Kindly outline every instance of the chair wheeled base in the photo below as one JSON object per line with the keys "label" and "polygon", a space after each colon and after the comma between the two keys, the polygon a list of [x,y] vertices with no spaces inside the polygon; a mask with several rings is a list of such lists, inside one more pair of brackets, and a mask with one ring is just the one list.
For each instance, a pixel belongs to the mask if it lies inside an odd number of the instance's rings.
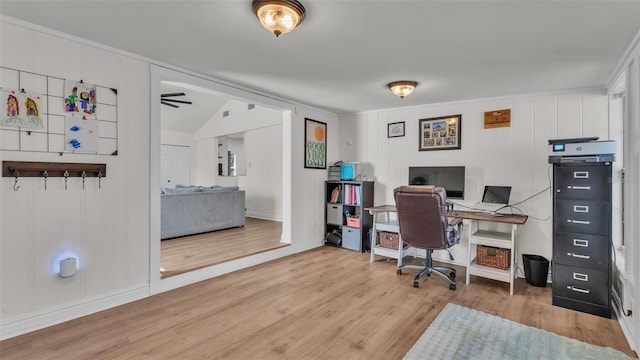
{"label": "chair wheeled base", "polygon": [[[450,285],[449,286],[450,290],[456,290],[456,270],[450,267],[444,266],[433,266],[432,255],[432,250],[427,250],[427,257],[424,263],[424,268],[415,276],[413,284],[413,288],[419,288],[419,280],[425,276],[430,277],[432,273],[434,273],[448,280]],[[397,273],[398,275],[402,275],[402,268],[398,268]],[[449,272],[448,276],[445,272]]]}

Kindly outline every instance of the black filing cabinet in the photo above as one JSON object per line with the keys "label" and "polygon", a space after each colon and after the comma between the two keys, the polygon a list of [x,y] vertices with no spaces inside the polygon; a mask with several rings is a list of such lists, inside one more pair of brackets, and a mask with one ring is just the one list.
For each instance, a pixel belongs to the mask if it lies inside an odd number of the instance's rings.
{"label": "black filing cabinet", "polygon": [[612,187],[611,183],[612,169],[612,162],[579,162],[563,163],[554,163],[553,182],[553,257],[552,266],[553,292],[552,301],[554,305],[611,318],[611,281],[612,257],[611,234],[612,225],[611,198]]}

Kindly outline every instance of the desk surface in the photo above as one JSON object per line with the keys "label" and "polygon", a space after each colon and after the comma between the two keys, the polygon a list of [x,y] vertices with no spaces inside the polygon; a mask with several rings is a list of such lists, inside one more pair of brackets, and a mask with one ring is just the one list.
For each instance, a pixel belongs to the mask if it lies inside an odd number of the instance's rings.
{"label": "desk surface", "polygon": [[523,224],[527,221],[528,217],[527,215],[515,214],[503,214],[491,215],[487,213],[483,212],[471,211],[450,211],[446,216],[452,217],[456,217],[464,219],[468,219],[484,221],[497,222],[507,223],[514,224]]}
{"label": "desk surface", "polygon": [[[527,221],[528,217],[527,215],[511,214],[507,214],[491,215],[483,212],[471,211],[452,211],[447,214],[448,217],[455,217],[465,219],[505,223],[516,224],[523,224]],[[378,205],[380,206],[369,207],[364,209],[372,212],[396,212],[396,208],[395,205]]]}

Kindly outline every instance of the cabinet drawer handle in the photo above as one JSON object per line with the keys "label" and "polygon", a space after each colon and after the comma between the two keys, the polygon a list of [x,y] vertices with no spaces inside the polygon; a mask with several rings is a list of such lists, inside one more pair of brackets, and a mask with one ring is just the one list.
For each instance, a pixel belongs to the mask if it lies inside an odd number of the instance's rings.
{"label": "cabinet drawer handle", "polygon": [[576,220],[568,219],[567,222],[577,224],[589,225],[590,223],[590,221],[586,221]]}
{"label": "cabinet drawer handle", "polygon": [[338,209],[338,207],[336,206],[332,206],[332,209]]}
{"label": "cabinet drawer handle", "polygon": [[576,280],[588,282],[588,274],[575,273],[574,271],[573,275],[573,279]]}
{"label": "cabinet drawer handle", "polygon": [[567,255],[577,258],[584,259],[590,259],[590,256],[588,255],[582,255],[574,253],[567,253]]}
{"label": "cabinet drawer handle", "polygon": [[574,212],[583,213],[588,213],[589,211],[589,206],[586,206],[574,205]]}
{"label": "cabinet drawer handle", "polygon": [[589,241],[587,240],[577,239],[573,239],[573,244],[574,246],[583,247],[588,247],[588,245]]}
{"label": "cabinet drawer handle", "polygon": [[574,178],[579,179],[588,179],[589,177],[589,172],[587,171],[578,171],[574,172]]}
{"label": "cabinet drawer handle", "polygon": [[588,294],[591,292],[587,289],[584,289],[571,286],[567,286],[568,289],[574,291],[579,292],[584,294]]}
{"label": "cabinet drawer handle", "polygon": [[579,190],[589,190],[592,188],[589,186],[567,186],[568,189]]}

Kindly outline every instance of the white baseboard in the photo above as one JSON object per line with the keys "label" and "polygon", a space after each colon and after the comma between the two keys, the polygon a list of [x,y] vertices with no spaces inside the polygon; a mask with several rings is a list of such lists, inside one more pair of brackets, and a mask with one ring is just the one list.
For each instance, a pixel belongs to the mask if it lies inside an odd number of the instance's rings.
{"label": "white baseboard", "polygon": [[140,286],[100,295],[77,302],[51,308],[32,313],[26,316],[20,316],[13,318],[0,320],[0,340],[3,340],[57,324],[124,304],[144,298],[149,296],[149,286],[146,284]]}
{"label": "white baseboard", "polygon": [[619,306],[618,306],[614,300],[613,304],[614,312],[618,320],[618,322],[622,330],[624,335],[632,350],[637,351],[636,343],[633,328],[633,316],[626,316],[622,314]]}

